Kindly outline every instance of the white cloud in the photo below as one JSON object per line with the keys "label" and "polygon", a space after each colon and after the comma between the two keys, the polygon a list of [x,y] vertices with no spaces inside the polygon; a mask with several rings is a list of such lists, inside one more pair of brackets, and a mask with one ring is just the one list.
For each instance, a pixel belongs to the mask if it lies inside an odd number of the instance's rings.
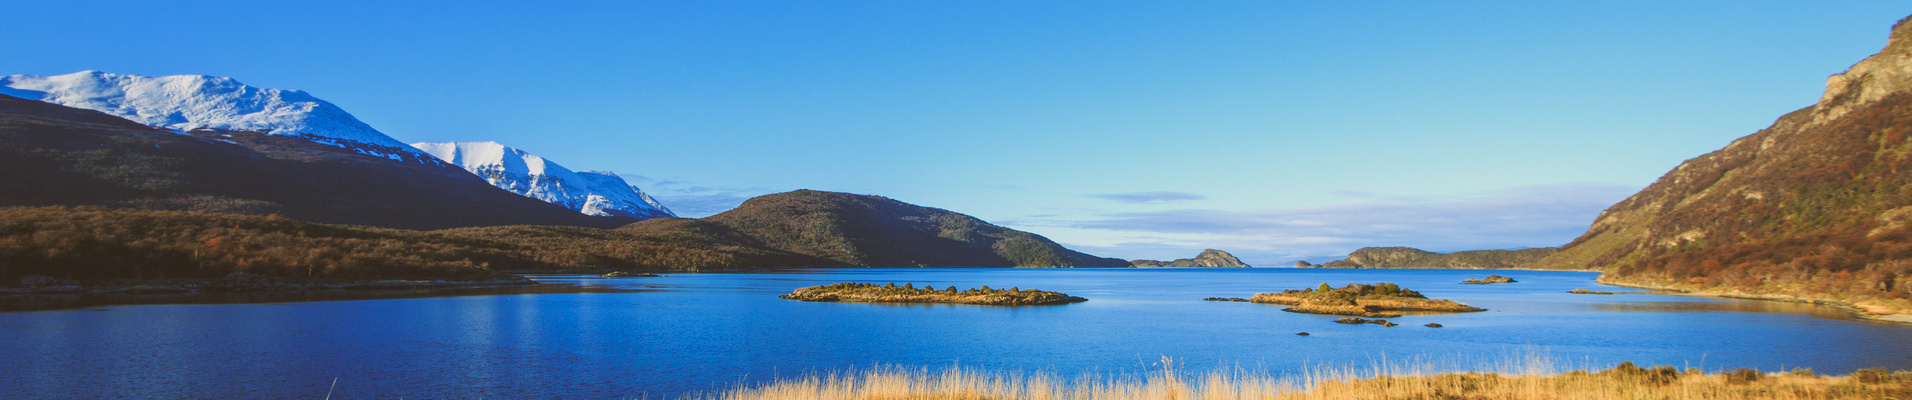
{"label": "white cloud", "polygon": [[1139,258],[1188,257],[1205,248],[1225,249],[1258,266],[1287,265],[1300,258],[1315,261],[1337,259],[1362,246],[1407,246],[1442,252],[1469,250],[1559,246],[1584,233],[1599,212],[1639,190],[1633,187],[1597,185],[1518,187],[1479,195],[1448,198],[1367,197],[1362,203],[1318,208],[1246,211],[1193,209],[1105,214],[1086,218],[1032,217],[1007,222],[1028,229],[1051,232],[1058,241],[1073,243],[1071,247],[1098,255]]}

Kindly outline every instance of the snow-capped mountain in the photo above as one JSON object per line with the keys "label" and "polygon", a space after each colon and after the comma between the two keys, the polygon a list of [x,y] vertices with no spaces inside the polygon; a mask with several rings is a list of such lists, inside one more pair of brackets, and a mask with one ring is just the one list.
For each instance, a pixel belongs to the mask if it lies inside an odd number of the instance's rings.
{"label": "snow-capped mountain", "polygon": [[302,91],[251,87],[230,78],[199,75],[180,75],[153,77],[90,71],[51,76],[15,75],[0,77],[0,94],[99,111],[148,125],[181,131],[209,128],[213,129],[263,132],[273,135],[297,136],[316,142],[392,159],[431,163],[435,160],[363,123],[337,106]]}
{"label": "snow-capped mountain", "polygon": [[413,143],[412,146],[444,161],[468,170],[500,188],[532,198],[563,206],[588,215],[630,217],[640,219],[675,217],[674,213],[636,187],[629,184],[614,173],[605,171],[573,171],[541,157],[494,142],[448,142],[444,143]]}

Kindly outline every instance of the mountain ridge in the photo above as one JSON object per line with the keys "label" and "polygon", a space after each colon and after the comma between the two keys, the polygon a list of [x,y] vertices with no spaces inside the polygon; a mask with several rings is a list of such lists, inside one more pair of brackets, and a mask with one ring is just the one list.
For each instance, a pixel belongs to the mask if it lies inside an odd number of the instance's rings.
{"label": "mountain ridge", "polygon": [[1912,254],[1912,227],[1905,222],[1912,213],[1912,26],[1912,16],[1895,23],[1884,50],[1827,79],[1827,89],[1816,104],[1782,115],[1769,127],[1735,140],[1718,150],[1686,160],[1641,191],[1602,212],[1585,233],[1536,265],[1542,268],[1605,270],[1601,281],[1623,285],[1756,295],[1785,295],[1837,300],[1890,312],[1912,312]]}
{"label": "mountain ridge", "polygon": [[1304,261],[1296,263],[1296,268],[1395,269],[1521,269],[1528,268],[1541,259],[1556,252],[1558,248],[1535,248],[1512,250],[1480,250],[1445,253],[1432,252],[1409,247],[1364,247],[1349,254],[1345,259],[1332,261],[1319,265],[1309,264]]}
{"label": "mountain ridge", "polygon": [[96,110],[147,125],[180,132],[204,129],[259,132],[264,134],[300,137],[314,142],[401,161],[432,163],[437,161],[369,126],[337,106],[303,91],[252,87],[231,78],[202,75],[177,75],[154,77],[87,70],[64,75],[42,76],[19,74],[0,77],[0,94],[77,108]]}
{"label": "mountain ridge", "polygon": [[1155,260],[1134,260],[1130,262],[1130,267],[1216,267],[1243,268],[1252,267],[1226,251],[1214,249],[1206,249],[1193,258],[1184,258],[1166,262]]}
{"label": "mountain ridge", "polygon": [[701,219],[723,224],[763,240],[773,247],[859,266],[921,267],[1127,267],[1127,261],[1097,257],[1067,249],[1042,236],[997,226],[970,216],[942,209],[914,205],[879,196],[810,190],[806,189],[756,197],[745,201],[738,208]]}
{"label": "mountain ridge", "polygon": [[633,219],[587,216],[553,205],[500,190],[464,170],[442,162],[424,163],[396,160],[290,136],[210,129],[167,131],[101,112],[0,95],[0,148],[0,206],[104,206],[159,210],[201,211],[258,215],[275,214],[311,222],[419,229],[521,224],[616,227]]}
{"label": "mountain ridge", "polygon": [[409,145],[443,161],[460,167],[507,191],[565,207],[587,215],[628,217],[642,220],[647,219],[677,217],[673,212],[640,189],[628,183],[614,173],[606,171],[573,171],[547,159],[497,142],[418,142]]}

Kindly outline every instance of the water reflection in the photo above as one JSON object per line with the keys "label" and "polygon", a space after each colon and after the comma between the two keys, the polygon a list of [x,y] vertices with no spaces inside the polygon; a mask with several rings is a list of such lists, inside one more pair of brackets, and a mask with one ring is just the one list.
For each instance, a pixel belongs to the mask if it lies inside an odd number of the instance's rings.
{"label": "water reflection", "polygon": [[342,289],[294,291],[206,292],[148,294],[106,293],[39,294],[31,295],[0,295],[0,312],[56,310],[115,305],[191,304],[228,304],[393,299],[462,296],[478,296],[530,294],[591,293],[623,293],[644,291],[644,287],[597,285],[583,285],[568,283],[542,283],[544,284],[449,288],[351,290]]}
{"label": "water reflection", "polygon": [[1766,313],[1790,313],[1805,314],[1822,318],[1846,320],[1862,320],[1853,316],[1848,310],[1832,306],[1803,303],[1751,300],[1726,300],[1724,301],[1682,301],[1678,302],[1642,301],[1607,302],[1591,304],[1596,309],[1606,311],[1629,312],[1743,312]]}
{"label": "water reflection", "polygon": [[[1211,269],[1109,270],[899,269],[891,270],[821,270],[607,279],[581,275],[539,276],[540,287],[379,293],[374,292],[214,294],[212,299],[166,299],[153,302],[287,301],[380,298],[388,300],[265,304],[141,305],[0,315],[0,398],[323,398],[332,379],[340,379],[335,398],[662,398],[806,373],[875,365],[962,366],[1001,370],[1046,370],[1062,375],[1149,369],[1147,363],[1171,355],[1195,370],[1247,366],[1282,375],[1321,365],[1359,366],[1386,359],[1492,359],[1510,350],[1537,348],[1582,367],[1605,368],[1622,361],[1714,369],[1750,367],[1771,371],[1802,367],[1835,374],[1873,367],[1912,369],[1912,327],[1854,321],[1835,308],[1802,304],[1638,294],[1604,296],[1568,294],[1569,289],[1627,290],[1593,283],[1594,273],[1538,271]],[[1384,281],[1489,310],[1475,313],[1403,316],[1398,327],[1336,324],[1336,317],[1282,312],[1280,306],[1199,300],[1352,282]],[[776,298],[797,288],[836,282],[893,282],[935,286],[1035,288],[1085,297],[1090,301],[1046,308],[801,302]],[[1515,277],[1520,283],[1464,286],[1458,281],[1488,273]]]}

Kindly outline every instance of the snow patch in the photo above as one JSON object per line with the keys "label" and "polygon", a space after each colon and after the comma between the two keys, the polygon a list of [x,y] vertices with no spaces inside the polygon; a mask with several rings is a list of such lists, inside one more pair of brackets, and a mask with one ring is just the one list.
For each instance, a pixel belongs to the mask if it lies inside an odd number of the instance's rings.
{"label": "snow patch", "polygon": [[621,216],[643,219],[675,217],[674,213],[638,188],[629,184],[614,173],[603,171],[572,171],[545,158],[494,142],[457,142],[427,143],[421,142],[410,145],[443,161],[460,167],[485,179],[493,185],[524,196],[563,206],[587,215],[604,216]]}
{"label": "snow patch", "polygon": [[360,121],[339,107],[302,91],[260,88],[245,85],[231,78],[200,75],[179,75],[155,77],[87,71],[53,76],[15,75],[0,77],[0,94],[99,111],[148,125],[179,132],[206,129],[264,132],[268,134],[303,137],[313,141],[390,159],[428,162],[432,159]]}

